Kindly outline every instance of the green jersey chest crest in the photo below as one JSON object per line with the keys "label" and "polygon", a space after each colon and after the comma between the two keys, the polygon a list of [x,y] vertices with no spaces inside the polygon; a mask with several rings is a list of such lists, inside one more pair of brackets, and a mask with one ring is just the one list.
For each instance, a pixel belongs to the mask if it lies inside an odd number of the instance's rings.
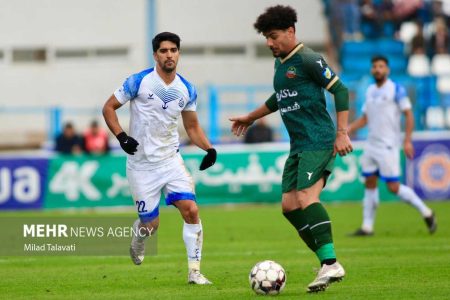
{"label": "green jersey chest crest", "polygon": [[296,77],[297,76],[296,69],[294,66],[290,66],[287,70],[285,75],[286,75],[287,78],[292,79]]}

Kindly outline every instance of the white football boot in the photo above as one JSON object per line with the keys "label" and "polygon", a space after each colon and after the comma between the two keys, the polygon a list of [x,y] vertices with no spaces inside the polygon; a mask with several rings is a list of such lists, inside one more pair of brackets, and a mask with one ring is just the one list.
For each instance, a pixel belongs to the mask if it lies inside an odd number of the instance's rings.
{"label": "white football boot", "polygon": [[197,270],[191,270],[188,275],[188,283],[191,284],[205,285],[212,284],[206,277]]}
{"label": "white football boot", "polygon": [[325,291],[326,289],[331,283],[341,281],[345,275],[345,271],[343,267],[337,262],[333,263],[335,264],[329,265],[325,264],[322,266],[313,282],[308,285],[308,293],[314,292]]}
{"label": "white football boot", "polygon": [[[129,252],[130,252],[130,256],[132,260],[135,265],[139,265],[143,262],[145,253],[145,240],[141,239],[138,238],[137,235],[133,235]],[[140,220],[138,219],[134,222],[133,226],[133,230],[134,232],[138,232]]]}

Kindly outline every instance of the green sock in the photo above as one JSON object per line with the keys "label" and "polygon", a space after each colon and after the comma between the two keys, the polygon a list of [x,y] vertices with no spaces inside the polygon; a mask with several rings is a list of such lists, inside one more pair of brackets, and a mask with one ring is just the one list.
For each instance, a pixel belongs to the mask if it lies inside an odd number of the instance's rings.
{"label": "green sock", "polygon": [[303,210],[307,218],[311,234],[317,246],[315,253],[321,262],[327,259],[336,259],[333,242],[332,235],[331,222],[329,217],[325,209],[321,203],[313,203]]}
{"label": "green sock", "polygon": [[283,213],[283,214],[294,227],[297,231],[299,235],[301,238],[310,249],[314,252],[319,249],[318,248],[313,237],[310,232],[308,222],[303,210],[299,209],[295,209],[295,210],[289,212]]}
{"label": "green sock", "polygon": [[336,256],[333,243],[328,243],[330,244],[326,244],[320,247],[315,253],[322,265],[324,262],[324,261],[332,259],[335,261],[336,257]]}

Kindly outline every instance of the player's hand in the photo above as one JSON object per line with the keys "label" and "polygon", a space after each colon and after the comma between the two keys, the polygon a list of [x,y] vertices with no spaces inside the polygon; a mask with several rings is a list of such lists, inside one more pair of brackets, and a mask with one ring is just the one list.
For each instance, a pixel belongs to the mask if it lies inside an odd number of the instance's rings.
{"label": "player's hand", "polygon": [[215,149],[213,148],[209,148],[211,149],[207,149],[207,153],[204,157],[200,165],[199,170],[203,171],[204,170],[210,167],[215,164],[217,156],[217,153]]}
{"label": "player's hand", "polygon": [[338,131],[337,133],[335,142],[333,155],[336,155],[338,152],[340,156],[344,156],[348,154],[353,151],[353,148],[349,137],[346,131]]}
{"label": "player's hand", "polygon": [[413,159],[414,155],[414,148],[412,142],[410,141],[405,140],[404,145],[404,149],[405,155],[406,155],[408,159]]}
{"label": "player's hand", "polygon": [[247,131],[248,127],[252,125],[254,121],[249,118],[248,115],[244,115],[246,116],[234,117],[228,119],[232,122],[231,130],[235,136],[245,135],[246,131]]}
{"label": "player's hand", "polygon": [[116,136],[117,138],[120,143],[120,145],[125,152],[131,155],[135,155],[133,154],[137,151],[137,147],[139,144],[133,137],[129,136],[124,132],[121,132]]}

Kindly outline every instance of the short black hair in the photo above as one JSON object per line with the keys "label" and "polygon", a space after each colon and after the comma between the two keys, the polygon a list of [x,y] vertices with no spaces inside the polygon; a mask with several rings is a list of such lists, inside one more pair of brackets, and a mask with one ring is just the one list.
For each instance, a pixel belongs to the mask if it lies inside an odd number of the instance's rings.
{"label": "short black hair", "polygon": [[256,29],[258,33],[265,33],[271,30],[284,30],[290,27],[295,27],[295,23],[297,22],[297,13],[292,7],[288,6],[277,5],[277,6],[268,7],[264,13],[259,16],[254,24],[254,28]]}
{"label": "short black hair", "polygon": [[157,51],[160,47],[161,42],[165,41],[169,41],[175,43],[179,51],[180,47],[180,43],[181,39],[180,38],[177,34],[169,32],[161,32],[154,37],[152,41],[153,52],[157,52]]}
{"label": "short black hair", "polygon": [[382,55],[377,55],[372,57],[371,62],[372,64],[378,61],[384,61],[387,66],[389,66],[389,63],[388,58]]}

